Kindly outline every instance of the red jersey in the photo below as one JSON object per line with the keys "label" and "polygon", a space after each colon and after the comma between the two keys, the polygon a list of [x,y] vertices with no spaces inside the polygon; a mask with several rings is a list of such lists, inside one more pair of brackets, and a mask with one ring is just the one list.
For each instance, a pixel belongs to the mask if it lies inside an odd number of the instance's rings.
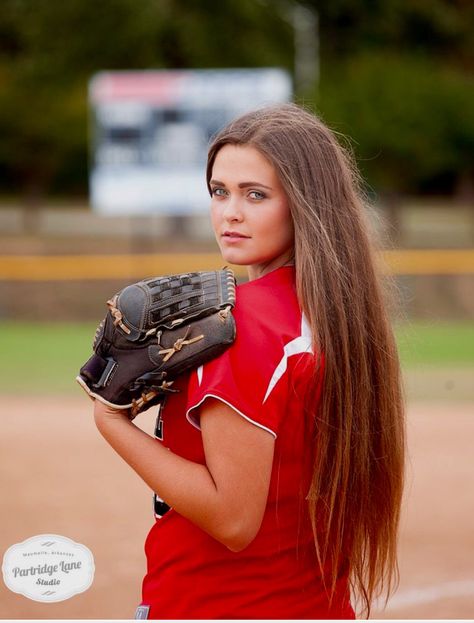
{"label": "red jersey", "polygon": [[284,619],[355,618],[349,600],[347,570],[341,572],[336,592],[330,608],[318,565],[305,497],[311,480],[311,465],[307,445],[312,439],[310,418],[304,416],[304,391],[314,368],[314,356],[311,350],[311,334],[297,302],[293,267],[286,266],[237,287],[236,306],[234,311],[237,333],[236,341],[225,353],[179,380],[180,393],[170,396],[163,412],[163,443],[174,452],[190,460],[206,464],[199,426],[199,408],[207,397],[214,397],[226,403],[249,422],[266,430],[275,437],[274,457],[268,499],[261,527],[255,539],[242,552],[233,552],[172,509],[156,522],[149,534],[145,546],[148,571],[143,582],[142,604],[149,618],[238,619]]}

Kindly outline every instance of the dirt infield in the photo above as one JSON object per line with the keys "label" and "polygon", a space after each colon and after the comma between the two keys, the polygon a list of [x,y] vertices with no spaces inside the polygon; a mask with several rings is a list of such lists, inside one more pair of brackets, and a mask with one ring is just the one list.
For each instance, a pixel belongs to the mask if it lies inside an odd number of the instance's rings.
{"label": "dirt infield", "polygon": [[[90,412],[90,405],[84,396],[65,399],[2,397],[2,432],[0,436],[1,484],[0,513],[1,519],[0,554],[10,546],[37,534],[59,534],[86,545],[94,554],[96,570],[94,583],[89,590],[66,601],[50,604],[38,603],[9,591],[2,582],[0,588],[0,617],[12,619],[46,619],[131,618],[140,597],[140,583],[145,570],[143,542],[153,522],[150,491],[114,453],[96,431]],[[474,618],[474,471],[473,467],[474,405],[461,402],[453,405],[418,403],[412,404],[409,411],[409,467],[400,548],[401,585],[384,612],[375,610],[374,618]],[[141,415],[140,425],[150,432],[153,425],[153,413]]]}

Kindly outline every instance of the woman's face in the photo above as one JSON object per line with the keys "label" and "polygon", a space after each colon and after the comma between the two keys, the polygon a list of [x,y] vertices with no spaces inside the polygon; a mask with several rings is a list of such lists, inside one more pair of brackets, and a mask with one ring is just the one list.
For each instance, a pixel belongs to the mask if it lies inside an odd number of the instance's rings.
{"label": "woman's face", "polygon": [[211,216],[214,232],[224,260],[235,265],[247,265],[250,280],[255,279],[287,263],[293,255],[294,229],[287,198],[273,165],[254,147],[246,145],[234,145],[228,144],[221,148],[217,154],[214,162],[210,184],[212,194],[211,205]]}

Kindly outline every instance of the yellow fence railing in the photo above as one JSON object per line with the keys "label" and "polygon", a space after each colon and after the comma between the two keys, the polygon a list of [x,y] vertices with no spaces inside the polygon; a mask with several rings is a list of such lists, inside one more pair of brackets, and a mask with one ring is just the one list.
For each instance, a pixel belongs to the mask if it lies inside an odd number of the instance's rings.
{"label": "yellow fence railing", "polygon": [[[33,281],[129,279],[199,270],[211,270],[222,268],[224,263],[219,253],[157,253],[152,254],[100,255],[56,255],[52,256],[20,255],[0,255],[0,281]],[[381,259],[384,270],[396,275],[439,275],[474,274],[474,248],[465,250],[391,250],[383,252]],[[241,276],[247,274],[243,267],[231,266],[237,275]]]}

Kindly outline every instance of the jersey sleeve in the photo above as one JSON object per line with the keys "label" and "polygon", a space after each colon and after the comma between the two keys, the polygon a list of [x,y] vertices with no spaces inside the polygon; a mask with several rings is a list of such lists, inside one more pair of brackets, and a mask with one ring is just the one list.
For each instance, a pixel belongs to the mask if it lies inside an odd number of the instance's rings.
{"label": "jersey sleeve", "polygon": [[284,346],[281,336],[273,335],[269,329],[261,323],[236,317],[237,335],[235,343],[220,356],[202,366],[192,373],[188,387],[187,419],[199,429],[199,408],[207,398],[216,398],[227,404],[247,420],[277,436],[280,423],[284,413],[288,392],[288,381],[284,369]]}
{"label": "jersey sleeve", "polygon": [[274,437],[278,435],[281,423],[294,395],[295,378],[291,378],[290,369],[294,370],[296,362],[306,359],[308,354],[312,360],[310,335],[301,325],[301,314],[298,320],[298,328],[291,332],[282,330],[282,319],[275,316],[237,313],[235,317],[237,330],[235,343],[220,356],[197,369],[190,375],[186,415],[189,422],[199,429],[199,409],[207,398],[216,398],[227,404],[248,421],[270,432]]}

